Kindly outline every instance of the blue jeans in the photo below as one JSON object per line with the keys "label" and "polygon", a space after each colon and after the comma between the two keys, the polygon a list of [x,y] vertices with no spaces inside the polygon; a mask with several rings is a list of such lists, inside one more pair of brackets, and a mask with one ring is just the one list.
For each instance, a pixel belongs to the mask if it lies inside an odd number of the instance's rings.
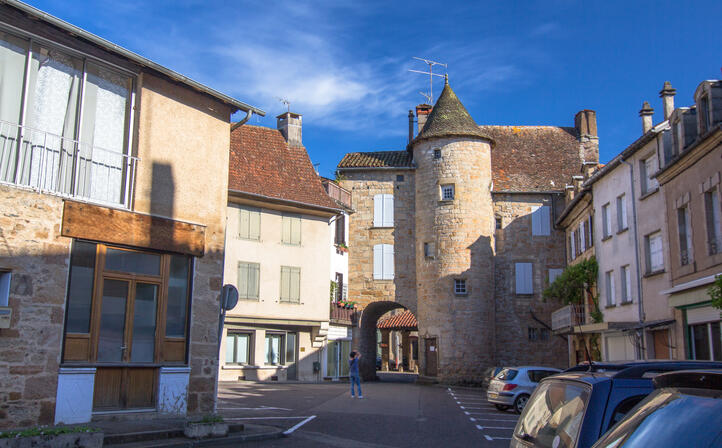
{"label": "blue jeans", "polygon": [[351,395],[353,398],[354,394],[354,384],[356,384],[358,392],[358,396],[362,396],[362,394],[360,382],[360,377],[357,375],[350,375],[350,381]]}

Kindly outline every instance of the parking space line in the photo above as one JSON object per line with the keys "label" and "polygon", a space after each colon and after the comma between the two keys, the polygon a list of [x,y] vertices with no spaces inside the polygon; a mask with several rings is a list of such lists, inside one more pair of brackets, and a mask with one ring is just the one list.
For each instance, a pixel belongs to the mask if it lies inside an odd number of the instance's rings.
{"label": "parking space line", "polygon": [[484,429],[504,430],[512,430],[515,428],[513,427],[503,427],[485,426],[477,425],[478,428],[483,430]]}
{"label": "parking space line", "polygon": [[317,416],[313,415],[300,422],[282,433],[287,436],[291,434],[296,430],[316,417]]}
{"label": "parking space line", "polygon": [[499,440],[511,440],[511,437],[493,437],[485,434],[484,436],[488,441]]}

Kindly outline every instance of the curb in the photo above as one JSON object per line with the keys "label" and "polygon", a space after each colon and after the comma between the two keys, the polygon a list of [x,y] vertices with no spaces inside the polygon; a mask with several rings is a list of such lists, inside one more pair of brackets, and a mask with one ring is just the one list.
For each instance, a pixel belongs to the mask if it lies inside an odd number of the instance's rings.
{"label": "curb", "polygon": [[[283,430],[274,428],[274,430],[249,434],[234,434],[224,437],[194,440],[183,437],[178,437],[158,438],[151,440],[137,440],[124,443],[105,444],[103,446],[121,448],[150,447],[159,448],[180,448],[207,447],[254,441],[258,441],[276,439],[286,437]],[[131,436],[138,435],[142,433],[136,433]],[[172,434],[175,435],[175,430]]]}

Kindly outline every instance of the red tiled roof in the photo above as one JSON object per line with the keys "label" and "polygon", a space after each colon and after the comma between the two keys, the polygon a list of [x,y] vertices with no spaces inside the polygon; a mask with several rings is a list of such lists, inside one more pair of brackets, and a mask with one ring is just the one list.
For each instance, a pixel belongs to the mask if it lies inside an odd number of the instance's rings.
{"label": "red tiled roof", "polygon": [[580,145],[575,128],[571,127],[541,126],[480,126],[481,130],[494,140],[495,144],[491,150],[491,160],[494,191],[561,191],[572,176],[579,174],[582,162],[580,155]]}
{"label": "red tiled roof", "polygon": [[406,310],[401,313],[392,316],[377,323],[377,328],[382,329],[389,329],[396,330],[400,329],[413,330],[418,330],[418,325],[416,319],[411,311]]}
{"label": "red tiled roof", "polygon": [[377,168],[380,167],[411,167],[411,154],[407,151],[378,151],[376,152],[366,152],[346,153],[338,165],[338,168],[346,168],[369,167]]}
{"label": "red tiled roof", "polygon": [[290,147],[282,135],[278,130],[259,126],[242,125],[231,132],[229,171],[229,189],[256,195],[261,195],[277,199],[294,201],[309,205],[335,209],[340,207],[327,195],[304,147]]}

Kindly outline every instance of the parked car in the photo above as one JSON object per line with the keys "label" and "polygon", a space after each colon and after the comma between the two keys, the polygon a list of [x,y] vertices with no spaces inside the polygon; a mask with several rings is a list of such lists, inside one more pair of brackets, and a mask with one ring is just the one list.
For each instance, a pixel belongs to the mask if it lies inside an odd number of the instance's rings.
{"label": "parked car", "polygon": [[625,363],[597,363],[577,366],[542,380],[530,398],[513,432],[510,448],[535,447],[564,448],[589,448],[610,428],[624,417],[632,408],[653,391],[652,377],[660,373],[679,370],[712,369],[722,369],[722,362],[700,361],[637,361]]}
{"label": "parked car", "polygon": [[495,378],[501,371],[504,367],[497,366],[495,367],[486,368],[483,380],[483,387],[485,387],[488,389],[489,384],[491,380]]}
{"label": "parked car", "polygon": [[593,448],[644,447],[666,448],[686,446],[700,448],[722,447],[722,370],[716,371],[681,371],[662,374],[653,379],[655,391],[644,399],[596,443]]}
{"label": "parked car", "polygon": [[528,400],[540,380],[548,376],[561,372],[561,370],[547,367],[523,366],[519,367],[511,367],[503,368],[490,382],[487,391],[487,400],[492,403],[500,410],[505,410],[511,407],[516,413],[521,413]]}

